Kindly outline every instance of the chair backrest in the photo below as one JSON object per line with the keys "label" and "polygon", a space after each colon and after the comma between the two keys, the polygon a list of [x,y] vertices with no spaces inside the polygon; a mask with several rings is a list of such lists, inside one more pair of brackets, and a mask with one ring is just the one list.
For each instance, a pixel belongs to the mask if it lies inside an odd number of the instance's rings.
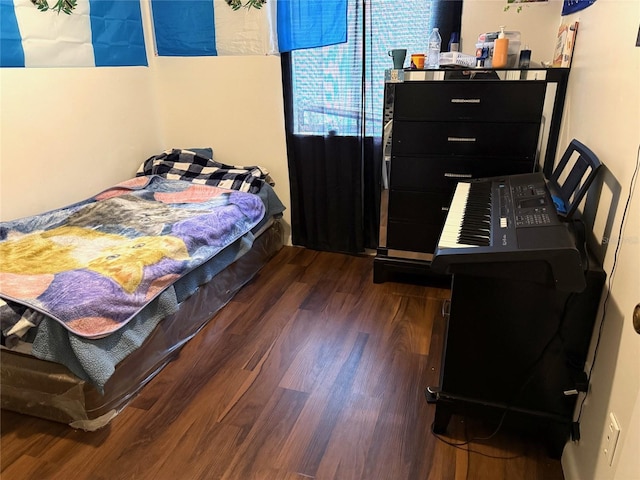
{"label": "chair backrest", "polygon": [[581,201],[602,165],[597,156],[587,147],[574,138],[570,143],[548,181],[549,185],[560,218],[570,219],[578,207]]}

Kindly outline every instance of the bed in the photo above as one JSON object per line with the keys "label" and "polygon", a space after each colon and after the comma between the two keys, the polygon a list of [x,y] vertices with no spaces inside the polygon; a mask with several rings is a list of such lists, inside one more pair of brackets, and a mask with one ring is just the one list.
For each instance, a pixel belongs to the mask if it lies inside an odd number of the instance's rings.
{"label": "bed", "polygon": [[82,202],[36,216],[0,224],[0,310],[2,325],[2,346],[0,350],[0,394],[1,408],[69,424],[75,428],[92,431],[107,425],[178,352],[283,245],[282,214],[284,207],[273,190],[268,172],[260,167],[229,166],[215,162],[210,149],[172,149],[149,158],[140,167],[137,176]]}

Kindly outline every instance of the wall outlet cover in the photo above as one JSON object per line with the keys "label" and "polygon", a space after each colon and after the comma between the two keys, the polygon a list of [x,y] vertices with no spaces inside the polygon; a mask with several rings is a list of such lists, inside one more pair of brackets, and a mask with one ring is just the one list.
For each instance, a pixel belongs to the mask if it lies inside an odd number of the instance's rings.
{"label": "wall outlet cover", "polygon": [[607,461],[608,465],[612,465],[616,447],[620,433],[620,427],[615,416],[613,412],[610,412],[607,424],[605,430],[605,436],[603,440],[603,452]]}

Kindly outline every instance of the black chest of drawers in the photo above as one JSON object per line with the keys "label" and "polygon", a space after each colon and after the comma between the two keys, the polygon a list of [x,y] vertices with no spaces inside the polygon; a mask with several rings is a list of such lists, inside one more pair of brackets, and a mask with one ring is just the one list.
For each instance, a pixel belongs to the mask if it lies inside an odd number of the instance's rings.
{"label": "black chest of drawers", "polygon": [[[544,76],[542,80],[532,77],[524,81],[516,79],[492,80],[428,80],[385,84],[385,123],[393,122],[384,164],[386,178],[381,201],[381,224],[378,250],[374,264],[374,283],[386,281],[389,272],[423,273],[431,276],[429,267],[457,182],[465,179],[533,172],[540,161],[540,153],[556,152],[558,121],[558,99],[564,97],[564,91]],[[555,126],[549,123],[555,119]]]}

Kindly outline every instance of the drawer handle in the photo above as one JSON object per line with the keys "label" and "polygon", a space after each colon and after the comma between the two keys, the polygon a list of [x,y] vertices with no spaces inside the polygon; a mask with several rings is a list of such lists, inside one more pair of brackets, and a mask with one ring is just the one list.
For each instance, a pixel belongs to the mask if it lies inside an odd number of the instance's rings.
{"label": "drawer handle", "polygon": [[462,142],[462,143],[466,142],[473,143],[471,142],[476,142],[476,137],[451,137],[451,136],[446,139],[450,142]]}
{"label": "drawer handle", "polygon": [[449,299],[445,299],[447,300],[444,300],[441,306],[441,315],[446,318],[450,317],[451,307],[451,302]]}
{"label": "drawer handle", "polygon": [[447,206],[442,206],[441,209],[441,211],[446,212],[450,211],[449,210],[449,207]]}
{"label": "drawer handle", "polygon": [[481,103],[481,99],[477,98],[452,98],[450,103],[459,104],[479,104]]}
{"label": "drawer handle", "polygon": [[444,175],[444,177],[449,178],[472,178],[473,175],[471,174],[455,173],[445,172]]}

